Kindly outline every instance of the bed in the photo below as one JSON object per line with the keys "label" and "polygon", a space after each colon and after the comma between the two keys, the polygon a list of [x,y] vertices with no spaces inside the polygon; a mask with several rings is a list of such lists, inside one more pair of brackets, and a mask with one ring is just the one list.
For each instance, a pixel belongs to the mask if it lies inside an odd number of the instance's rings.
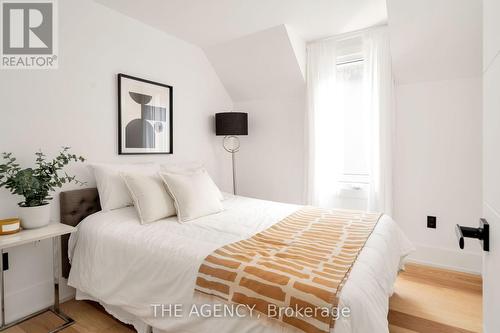
{"label": "bed", "polygon": [[[100,211],[97,189],[86,189],[61,193],[61,219],[63,223],[77,226],[78,230],[69,239],[63,240],[63,275],[68,278],[68,284],[76,289],[76,298],[97,301],[111,314],[121,321],[134,326],[139,333],[146,333],[150,326],[155,333],[172,332],[187,333],[216,331],[220,333],[239,332],[299,332],[293,328],[265,318],[245,317],[223,317],[187,316],[192,304],[211,304],[213,310],[221,300],[193,292],[198,269],[207,255],[224,245],[248,238],[268,228],[298,210],[300,206],[229,195],[225,195],[223,212],[203,217],[183,224],[177,223],[174,217],[146,225],[139,224],[133,206],[105,212]],[[351,316],[338,318],[331,332],[342,333],[388,332],[388,303],[398,271],[403,267],[405,257],[411,252],[412,246],[394,221],[388,215],[382,215],[358,257],[340,294],[339,307],[349,307]],[[159,304],[170,305],[178,304],[182,310],[180,316],[172,316],[172,307],[168,316],[154,316],[153,308]]]}

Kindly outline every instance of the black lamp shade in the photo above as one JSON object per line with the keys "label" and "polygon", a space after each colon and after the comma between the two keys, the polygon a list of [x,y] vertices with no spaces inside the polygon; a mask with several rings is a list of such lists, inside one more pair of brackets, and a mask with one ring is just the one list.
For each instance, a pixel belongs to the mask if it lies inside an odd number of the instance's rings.
{"label": "black lamp shade", "polygon": [[248,135],[248,114],[241,112],[225,112],[221,113],[215,113],[216,131],[216,135],[225,135],[223,136],[232,135]]}

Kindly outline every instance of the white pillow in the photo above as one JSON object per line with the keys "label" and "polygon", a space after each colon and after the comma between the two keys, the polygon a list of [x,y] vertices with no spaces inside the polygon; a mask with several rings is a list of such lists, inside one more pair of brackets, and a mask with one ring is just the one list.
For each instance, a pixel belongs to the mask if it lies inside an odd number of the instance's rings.
{"label": "white pillow", "polygon": [[[183,174],[190,174],[201,171],[208,173],[201,163],[194,162],[192,163],[186,163],[182,165],[176,164],[178,165],[172,165],[162,164],[160,167],[162,172],[168,173]],[[225,200],[225,199],[221,192],[213,180],[208,176],[209,181],[213,190],[215,194],[219,199],[221,201]]]}
{"label": "white pillow", "polygon": [[140,218],[141,224],[147,224],[176,214],[176,210],[174,206],[174,202],[168,193],[164,183],[158,175],[152,175],[132,173],[122,173],[121,175],[126,184],[134,203],[135,208]]}
{"label": "white pillow", "polygon": [[130,172],[155,175],[159,170],[159,165],[152,163],[150,164],[93,164],[89,166],[93,169],[98,191],[102,210],[107,211],[133,205],[133,201],[131,197],[124,181],[120,175],[121,172]]}
{"label": "white pillow", "polygon": [[219,197],[213,188],[214,184],[206,170],[201,169],[195,172],[186,174],[161,172],[160,175],[165,183],[171,196],[174,200],[179,222],[183,222],[222,211],[223,207]]}

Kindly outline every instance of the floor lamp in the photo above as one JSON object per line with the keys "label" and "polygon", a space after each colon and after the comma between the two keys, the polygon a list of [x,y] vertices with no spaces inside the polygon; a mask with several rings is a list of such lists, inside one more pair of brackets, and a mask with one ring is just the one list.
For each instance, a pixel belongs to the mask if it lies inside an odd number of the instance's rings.
{"label": "floor lamp", "polygon": [[215,114],[216,136],[225,136],[223,140],[223,147],[227,152],[231,153],[232,159],[232,170],[233,190],[233,194],[236,194],[236,178],[235,157],[235,153],[239,151],[240,146],[239,135],[248,135],[248,114],[241,112],[224,112]]}

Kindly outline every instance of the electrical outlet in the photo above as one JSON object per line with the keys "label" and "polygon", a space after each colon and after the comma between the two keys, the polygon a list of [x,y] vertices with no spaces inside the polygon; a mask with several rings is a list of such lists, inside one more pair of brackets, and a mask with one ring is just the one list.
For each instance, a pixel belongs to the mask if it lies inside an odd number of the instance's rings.
{"label": "electrical outlet", "polygon": [[9,268],[9,260],[8,253],[6,252],[4,252],[2,258],[3,271],[7,271]]}
{"label": "electrical outlet", "polygon": [[427,216],[427,228],[431,228],[436,229],[437,225],[437,220],[436,216]]}

